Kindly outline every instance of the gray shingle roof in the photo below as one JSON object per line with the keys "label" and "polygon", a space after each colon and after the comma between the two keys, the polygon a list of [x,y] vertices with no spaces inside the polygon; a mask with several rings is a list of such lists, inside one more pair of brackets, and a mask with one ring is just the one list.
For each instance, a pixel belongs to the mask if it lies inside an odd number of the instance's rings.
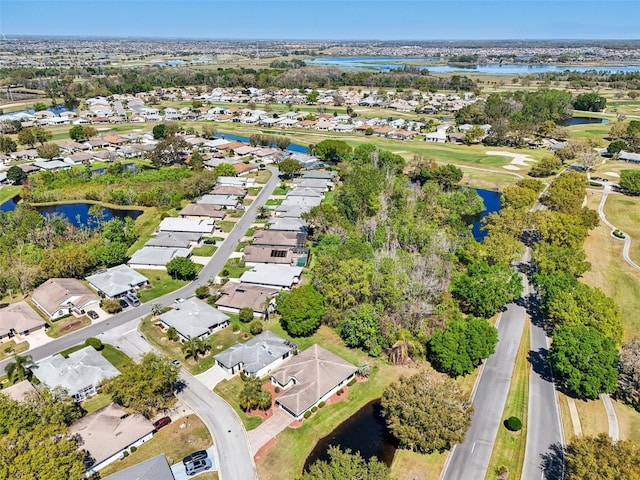
{"label": "gray shingle roof", "polygon": [[229,369],[242,363],[244,371],[249,374],[254,374],[296,348],[294,344],[276,335],[270,331],[265,331],[245,343],[237,343],[220,353],[214,356],[217,361]]}
{"label": "gray shingle roof", "polygon": [[198,242],[202,237],[201,233],[180,232],[160,232],[145,243],[146,246],[161,247],[188,248],[192,242]]}
{"label": "gray shingle roof", "polygon": [[164,454],[160,454],[150,459],[104,478],[103,480],[175,480],[175,478]]}
{"label": "gray shingle roof", "polygon": [[285,265],[263,264],[258,264],[250,270],[243,273],[240,278],[240,282],[285,288],[289,288],[293,285],[295,280],[300,277],[303,267],[296,267]]}
{"label": "gray shingle roof", "polygon": [[159,319],[169,327],[173,327],[185,338],[191,337],[196,338],[209,332],[209,328],[214,328],[230,320],[227,315],[199,299],[195,298],[191,298],[179,304],[176,308],[161,315]]}
{"label": "gray shingle roof", "polygon": [[145,246],[134,253],[128,263],[133,265],[152,266],[166,266],[173,258],[180,257],[189,257],[192,251],[188,248],[160,247]]}
{"label": "gray shingle roof", "polygon": [[119,265],[85,278],[89,283],[109,297],[114,297],[130,291],[135,286],[143,285],[148,282],[147,278],[138,272],[126,265]]}

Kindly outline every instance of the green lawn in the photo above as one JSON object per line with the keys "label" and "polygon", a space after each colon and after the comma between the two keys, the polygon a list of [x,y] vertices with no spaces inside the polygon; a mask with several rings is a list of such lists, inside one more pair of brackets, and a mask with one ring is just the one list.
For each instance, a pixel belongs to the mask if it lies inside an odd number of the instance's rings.
{"label": "green lawn", "polygon": [[214,245],[204,245],[202,246],[196,247],[192,249],[192,255],[196,256],[200,256],[209,257],[213,255],[217,249],[218,247]]}
{"label": "green lawn", "polygon": [[292,189],[288,188],[283,188],[279,186],[280,187],[276,187],[273,192],[272,195],[285,195]]}
{"label": "green lawn", "polygon": [[189,281],[172,279],[165,270],[141,270],[143,269],[137,271],[149,279],[151,286],[152,287],[139,290],[138,295],[141,302],[144,303],[162,296],[179,288],[189,283]]}
{"label": "green lawn", "polygon": [[236,224],[236,222],[230,221],[222,221],[217,223],[217,225],[220,230],[225,233],[228,233],[232,231]]}
{"label": "green lawn", "polygon": [[19,354],[27,350],[28,350],[29,346],[27,342],[23,342],[17,343],[13,339],[6,342],[2,343],[0,350],[0,360],[4,360]]}
{"label": "green lawn", "polygon": [[495,471],[502,465],[507,466],[509,473],[509,478],[517,479],[521,478],[526,444],[527,429],[528,391],[530,365],[528,361],[528,356],[530,347],[529,322],[526,321],[517,355],[507,399],[502,417],[503,421],[511,416],[515,416],[522,420],[523,428],[518,432],[510,432],[502,423],[499,427],[490,463],[485,479],[492,480],[496,477]]}
{"label": "green lawn", "polygon": [[249,237],[253,236],[255,232],[255,230],[254,228],[250,228],[245,232],[244,236]]}
{"label": "green lawn", "polygon": [[222,397],[228,404],[232,406],[242,421],[246,430],[251,430],[259,426],[263,422],[260,416],[249,416],[239,407],[238,399],[243,387],[243,382],[239,375],[238,375],[228,380],[224,380],[217,385],[213,390]]}
{"label": "green lawn", "polygon": [[52,338],[57,338],[92,324],[89,318],[85,316],[77,317],[72,316],[64,319],[49,323],[49,326],[46,331],[47,335]]}
{"label": "green lawn", "polygon": [[234,258],[228,260],[223,269],[224,272],[225,268],[228,272],[230,278],[238,278],[246,271],[250,270],[252,267],[241,266],[238,264],[240,259]]}
{"label": "green lawn", "polygon": [[250,196],[256,196],[262,189],[262,187],[248,187],[247,190],[247,194]]}
{"label": "green lawn", "polygon": [[[161,454],[165,455],[170,465],[180,463],[185,456],[197,450],[209,448],[213,443],[207,428],[196,415],[188,415],[188,424],[185,419],[174,418],[172,423],[158,431],[153,438],[139,447],[136,451],[127,457],[108,466],[99,472],[102,478],[154,457]],[[203,473],[198,479],[205,478]]]}
{"label": "green lawn", "polygon": [[127,366],[132,365],[133,362],[125,353],[109,344],[104,344],[104,348],[101,352],[102,356],[112,364],[116,368],[121,371]]}
{"label": "green lawn", "polygon": [[94,412],[110,404],[111,402],[111,398],[109,395],[100,393],[82,402],[82,408],[89,414]]}
{"label": "green lawn", "polygon": [[4,186],[0,188],[0,205],[19,194],[21,187],[19,186]]}
{"label": "green lawn", "polygon": [[265,205],[270,206],[278,206],[282,204],[283,200],[284,199],[268,199],[265,204]]}

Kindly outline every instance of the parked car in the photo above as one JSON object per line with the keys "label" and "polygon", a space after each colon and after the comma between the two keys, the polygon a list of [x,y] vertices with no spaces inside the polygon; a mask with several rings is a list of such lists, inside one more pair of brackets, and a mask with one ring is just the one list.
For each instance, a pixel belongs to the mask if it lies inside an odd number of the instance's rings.
{"label": "parked car", "polygon": [[128,301],[123,298],[120,298],[119,301],[119,303],[122,309],[125,309],[129,307],[130,305]]}
{"label": "parked car", "polygon": [[200,460],[208,458],[208,454],[205,450],[202,450],[194,452],[193,453],[183,458],[183,464],[185,464],[185,466],[189,463],[198,460]]}
{"label": "parked car", "polygon": [[134,307],[136,307],[140,305],[140,301],[139,300],[135,294],[130,293],[126,295],[126,297],[127,301]]}
{"label": "parked car", "polygon": [[175,359],[171,361],[171,364],[178,367],[181,367],[181,362],[176,359]]}
{"label": "parked car", "polygon": [[98,313],[92,310],[90,310],[86,312],[86,313],[89,318],[93,320],[98,319],[99,317]]}
{"label": "parked car", "polygon": [[216,245],[216,240],[214,239],[205,239],[203,242],[203,244],[208,245]]}
{"label": "parked car", "polygon": [[206,458],[204,459],[191,461],[185,465],[185,470],[188,476],[192,476],[203,471],[211,469],[212,463],[210,459]]}
{"label": "parked car", "polygon": [[155,429],[158,430],[161,428],[170,424],[172,420],[169,416],[166,416],[159,419],[153,423]]}

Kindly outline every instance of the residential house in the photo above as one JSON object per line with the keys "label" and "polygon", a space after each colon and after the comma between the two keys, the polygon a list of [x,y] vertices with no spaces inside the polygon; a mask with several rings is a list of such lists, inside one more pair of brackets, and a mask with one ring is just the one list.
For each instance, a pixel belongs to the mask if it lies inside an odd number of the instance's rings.
{"label": "residential house", "polygon": [[[242,202],[238,196],[234,195],[208,194],[203,196],[195,202],[198,204],[213,205],[218,206],[224,209],[234,209]],[[232,188],[230,187],[223,187],[226,188]]]}
{"label": "residential house", "polygon": [[164,454],[160,454],[152,458],[134,465],[126,469],[103,478],[103,480],[176,480]]}
{"label": "residential house", "polygon": [[271,230],[260,231],[256,231],[254,235],[252,245],[257,246],[279,247],[286,248],[304,248],[306,245],[307,232],[300,232],[278,231],[269,229]]}
{"label": "residential house", "polygon": [[216,195],[221,195],[234,196],[238,197],[243,198],[248,194],[246,189],[241,187],[227,186],[220,185],[216,187],[212,190],[211,194]]}
{"label": "residential house", "polygon": [[117,298],[127,293],[133,292],[138,289],[149,284],[148,279],[140,273],[126,265],[122,264],[99,272],[86,278],[92,288],[96,289],[100,293],[109,298]]}
{"label": "residential house", "polygon": [[[81,437],[82,441],[81,448],[85,453],[85,466],[87,470],[86,474],[90,475],[123,458],[123,452],[127,451],[133,446],[138,447],[152,438],[155,429],[152,423],[139,413],[130,414],[115,404],[110,404],[74,422],[70,427],[70,433]],[[152,479],[159,480],[159,476]],[[138,478],[134,480],[142,480]]]}
{"label": "residential house", "polygon": [[239,176],[245,175],[259,171],[259,165],[255,163],[248,163],[240,162],[242,163],[237,163],[233,165],[236,172]]}
{"label": "residential house", "polygon": [[618,160],[619,160],[632,163],[640,163],[640,153],[635,153],[623,151],[621,151],[618,155]]}
{"label": "residential house", "polygon": [[32,302],[52,320],[64,315],[70,314],[73,311],[82,314],[93,306],[97,306],[100,302],[100,297],[77,279],[71,278],[51,278],[34,290],[31,296]]}
{"label": "residential house", "polygon": [[274,231],[304,232],[305,234],[307,231],[309,226],[307,222],[300,218],[274,218],[269,221],[269,230]]}
{"label": "residential house", "polygon": [[[268,247],[248,245],[244,249],[244,258],[246,266],[254,266],[258,264],[271,264],[294,265],[295,263],[292,249],[286,248]],[[305,257],[305,264],[306,262],[306,255]]]}
{"label": "residential house", "polygon": [[69,395],[77,401],[82,401],[92,396],[96,395],[98,386],[106,379],[121,375],[119,371],[107,360],[90,345],[69,354],[67,358],[57,354],[35,363],[31,370],[35,377],[50,390],[60,387],[66,390]]}
{"label": "residential house", "polygon": [[192,204],[187,205],[179,212],[179,216],[183,218],[198,219],[217,219],[222,220],[226,215],[225,211],[218,205],[198,204]]}
{"label": "residential house", "polygon": [[447,135],[445,131],[443,130],[438,130],[435,132],[430,132],[425,135],[425,141],[435,143],[446,143],[447,139]]}
{"label": "residential house", "polygon": [[322,189],[314,189],[306,187],[296,187],[287,193],[287,198],[292,197],[307,197],[318,198],[322,199],[324,197]]}
{"label": "residential house", "polygon": [[131,268],[142,269],[166,269],[167,264],[172,260],[179,257],[188,258],[191,256],[191,248],[186,248],[166,247],[144,246],[133,254],[127,263]]}
{"label": "residential house", "polygon": [[24,300],[10,305],[0,309],[0,341],[5,339],[14,337],[16,335],[27,335],[45,327],[46,323]]}
{"label": "residential house", "polygon": [[49,160],[45,161],[37,161],[33,162],[33,166],[34,166],[42,170],[49,171],[63,170],[70,169],[71,165],[62,161],[58,160]]}
{"label": "residential house", "polygon": [[38,392],[29,380],[23,380],[13,385],[6,387],[2,389],[2,393],[12,399],[18,402],[21,402],[31,398],[37,397],[39,394]]}
{"label": "residential house", "polygon": [[251,187],[255,185],[255,179],[251,178],[246,178],[227,176],[221,176],[216,179],[216,184],[220,186],[233,186],[245,188]]}
{"label": "residential house", "polygon": [[251,308],[256,316],[262,318],[266,317],[275,302],[274,298],[278,291],[277,289],[260,286],[241,283],[228,282],[219,289],[220,296],[216,301],[217,307],[221,310],[237,314],[243,308]]}
{"label": "residential house", "polygon": [[162,220],[159,226],[159,231],[183,232],[196,233],[200,233],[204,235],[210,235],[214,232],[215,226],[214,221],[210,219],[195,219],[180,217],[169,217]]}
{"label": "residential house", "polygon": [[303,268],[286,265],[262,264],[258,264],[250,270],[244,272],[240,278],[241,283],[255,284],[280,289],[289,289],[299,282]]}
{"label": "residential house", "polygon": [[309,178],[303,176],[302,178],[298,178],[294,179],[294,182],[298,187],[305,188],[321,189],[322,191],[326,191],[330,190],[333,186],[333,182],[331,180],[319,178]]}
{"label": "residential house", "polygon": [[305,412],[321,402],[326,400],[355,377],[357,367],[316,344],[293,357],[271,372],[271,380],[274,385],[285,390],[275,401],[277,405],[297,419],[302,418]]}
{"label": "residential house", "polygon": [[289,357],[297,350],[297,346],[293,343],[267,330],[256,336],[245,343],[237,343],[220,353],[214,356],[216,363],[229,374],[235,374],[239,372],[243,372],[248,375],[254,375],[259,378],[265,376]]}
{"label": "residential house", "polygon": [[160,322],[168,328],[172,327],[176,329],[178,333],[183,340],[187,340],[190,338],[205,338],[217,331],[229,325],[230,321],[230,317],[201,300],[194,297],[185,301],[177,303],[176,308],[162,314],[159,318]]}
{"label": "residential house", "polygon": [[160,232],[145,243],[145,246],[154,247],[181,248],[186,249],[192,246],[199,245],[202,238],[202,234],[198,233],[172,232]]}

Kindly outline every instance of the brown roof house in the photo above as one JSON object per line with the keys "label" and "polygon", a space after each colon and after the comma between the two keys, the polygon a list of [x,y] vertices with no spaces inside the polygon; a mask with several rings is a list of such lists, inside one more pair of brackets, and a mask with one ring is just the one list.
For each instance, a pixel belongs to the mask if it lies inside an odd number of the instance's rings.
{"label": "brown roof house", "polygon": [[288,360],[271,373],[272,384],[286,390],[276,400],[276,404],[297,419],[303,418],[304,413],[319,403],[326,400],[355,377],[357,367],[316,344]]}
{"label": "brown roof house", "polygon": [[86,452],[85,459],[85,465],[87,469],[87,475],[91,475],[112,463],[122,458],[123,452],[127,451],[133,446],[137,447],[152,438],[154,429],[153,424],[140,414],[128,414],[118,406],[111,404],[78,420],[69,427],[72,435],[79,434],[83,441],[81,448]]}
{"label": "brown roof house", "polygon": [[50,319],[54,319],[72,312],[83,313],[93,305],[97,306],[100,301],[100,297],[77,279],[69,278],[53,278],[48,280],[34,290],[31,297],[36,306],[46,314]]}
{"label": "brown roof house", "polygon": [[238,314],[241,308],[252,308],[254,315],[259,317],[264,318],[275,302],[274,297],[278,293],[279,289],[265,287],[258,285],[253,285],[241,283],[227,282],[218,292],[222,295],[215,301],[216,305],[220,310]]}
{"label": "brown roof house", "polygon": [[21,335],[26,335],[45,327],[46,323],[37,312],[32,309],[26,302],[22,301],[10,305],[4,308],[0,309],[0,340],[13,337],[18,334]]}

